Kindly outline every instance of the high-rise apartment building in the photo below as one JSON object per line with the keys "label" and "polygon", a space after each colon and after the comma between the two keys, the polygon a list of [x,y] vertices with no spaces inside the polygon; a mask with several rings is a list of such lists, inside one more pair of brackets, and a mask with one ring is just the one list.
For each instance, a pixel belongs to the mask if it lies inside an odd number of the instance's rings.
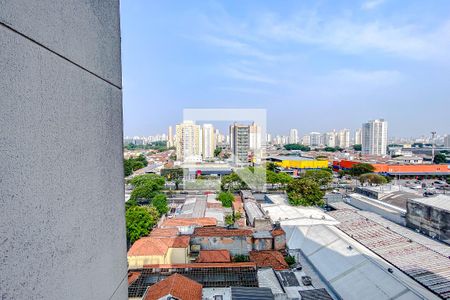
{"label": "high-rise apartment building", "polygon": [[388,123],[383,119],[375,119],[377,120],[372,120],[362,125],[362,154],[379,155],[386,155],[387,150],[388,130]]}
{"label": "high-rise apartment building", "polygon": [[299,140],[298,137],[298,130],[296,129],[290,129],[289,136],[289,143],[293,144],[297,144]]}
{"label": "high-rise apartment building", "polygon": [[320,146],[322,144],[322,140],[321,135],[319,132],[311,132],[309,136],[310,136],[310,146],[317,147],[315,146]]}
{"label": "high-rise apartment building", "polygon": [[335,131],[331,131],[323,134],[323,144],[328,147],[335,147],[336,145],[337,134]]}
{"label": "high-rise apartment building", "polygon": [[359,145],[363,144],[362,143],[362,130],[363,129],[359,128],[355,131],[355,137],[354,144]]}
{"label": "high-rise apartment building", "polygon": [[305,145],[306,146],[310,146],[311,142],[311,138],[310,135],[306,135],[302,137],[301,144]]}
{"label": "high-rise apartment building", "polygon": [[450,148],[450,134],[449,134],[445,136],[444,139],[444,146],[448,148]]}
{"label": "high-rise apartment building", "polygon": [[345,149],[350,147],[350,130],[346,129],[343,129],[339,131],[337,135],[337,140],[336,144],[341,148]]}
{"label": "high-rise apartment building", "polygon": [[167,145],[169,147],[173,147],[174,145],[173,134],[173,130],[172,126],[169,126],[168,130],[168,134]]}
{"label": "high-rise apartment building", "polygon": [[177,160],[183,161],[192,160],[197,160],[201,158],[202,148],[202,135],[201,126],[197,125],[192,121],[185,121],[181,124],[176,125],[176,133],[175,144],[176,150]]}
{"label": "high-rise apartment building", "polygon": [[230,126],[230,143],[232,154],[233,154],[235,163],[247,163],[249,155],[250,149],[250,126],[246,125],[240,125],[235,123]]}
{"label": "high-rise apartment building", "polygon": [[214,158],[214,151],[216,147],[216,133],[212,124],[203,124],[202,129],[202,157],[205,161],[206,160]]}

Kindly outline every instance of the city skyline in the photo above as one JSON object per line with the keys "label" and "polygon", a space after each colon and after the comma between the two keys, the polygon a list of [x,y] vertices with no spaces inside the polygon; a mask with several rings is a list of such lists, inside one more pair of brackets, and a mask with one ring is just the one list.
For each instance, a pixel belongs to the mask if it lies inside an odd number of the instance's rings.
{"label": "city skyline", "polygon": [[[450,72],[448,61],[450,42],[449,18],[450,2],[436,1],[433,6],[421,1],[410,1],[405,5],[390,1],[340,3],[325,1],[319,3],[305,2],[286,2],[281,5],[262,1],[248,1],[243,5],[220,1],[189,3],[132,1],[122,3],[122,37],[125,135],[164,132],[172,120],[181,118],[183,108],[266,108],[268,112],[268,126],[272,132],[281,132],[290,128],[299,128],[301,132],[324,131],[333,128],[357,128],[363,120],[382,118],[390,120],[391,136],[416,136],[450,128],[450,120],[446,114],[450,89],[446,80]],[[158,114],[151,114],[158,103]]]}

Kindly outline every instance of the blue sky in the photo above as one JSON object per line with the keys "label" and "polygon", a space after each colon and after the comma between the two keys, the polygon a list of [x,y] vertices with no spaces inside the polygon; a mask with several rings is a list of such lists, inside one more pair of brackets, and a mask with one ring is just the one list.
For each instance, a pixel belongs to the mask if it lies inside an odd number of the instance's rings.
{"label": "blue sky", "polygon": [[124,124],[124,134],[129,135],[146,135],[167,132],[167,127],[181,121],[183,108],[266,108],[268,113],[268,132],[286,134],[290,128],[298,128],[301,135],[311,131],[324,131],[343,128],[355,129],[368,119],[383,118],[389,120],[390,136],[409,136],[427,134],[433,129],[441,134],[450,133],[450,1],[380,0],[354,1],[171,1],[123,0],[121,6]]}

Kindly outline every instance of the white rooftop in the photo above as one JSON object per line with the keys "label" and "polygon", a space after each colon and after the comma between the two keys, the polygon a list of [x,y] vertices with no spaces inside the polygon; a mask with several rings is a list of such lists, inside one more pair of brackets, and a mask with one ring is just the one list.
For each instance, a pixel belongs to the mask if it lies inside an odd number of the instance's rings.
{"label": "white rooftop", "polygon": [[427,205],[432,206],[439,209],[445,210],[450,212],[450,196],[441,194],[439,194],[439,195],[431,197],[419,198],[411,199],[412,201],[423,204]]}

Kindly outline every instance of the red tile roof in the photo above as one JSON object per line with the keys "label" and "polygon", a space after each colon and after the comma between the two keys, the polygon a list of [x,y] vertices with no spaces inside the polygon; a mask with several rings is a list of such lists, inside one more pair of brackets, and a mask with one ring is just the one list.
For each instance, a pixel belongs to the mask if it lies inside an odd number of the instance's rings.
{"label": "red tile roof", "polygon": [[218,236],[221,237],[244,236],[252,236],[253,232],[252,230],[248,229],[229,229],[222,227],[198,227],[200,228],[195,228],[194,232],[192,236],[214,237]]}
{"label": "red tile roof", "polygon": [[161,228],[167,228],[181,226],[216,226],[218,221],[214,218],[208,217],[204,217],[202,218],[177,218],[167,219],[162,223]]}
{"label": "red tile roof", "polygon": [[128,275],[128,285],[130,285],[139,278],[139,277],[141,273],[142,272],[129,272]]}
{"label": "red tile roof", "polygon": [[273,229],[271,232],[272,236],[277,236],[286,234],[285,233],[285,231],[281,228],[275,228],[277,229]]}
{"label": "red tile roof", "polygon": [[210,268],[233,268],[231,267],[238,268],[251,267],[256,268],[256,263],[254,262],[237,262],[235,263],[231,262],[229,263],[202,263],[180,264],[160,264],[144,265],[144,269],[172,269],[181,268],[185,269],[185,268],[189,269]]}
{"label": "red tile roof", "polygon": [[228,250],[200,250],[199,255],[196,262],[199,263],[222,263],[231,262],[231,258],[230,254]]}
{"label": "red tile roof", "polygon": [[179,274],[173,274],[165,279],[156,283],[148,288],[144,296],[143,300],[156,300],[168,295],[170,295],[178,299],[183,300],[202,300],[202,285],[196,282]]}
{"label": "red tile roof", "polygon": [[176,227],[174,228],[156,228],[151,231],[150,236],[153,237],[174,237],[180,234],[177,228]]}
{"label": "red tile roof", "polygon": [[274,269],[275,270],[284,270],[289,268],[289,267],[285,260],[283,256],[279,251],[265,250],[263,251],[250,251],[249,255],[251,261],[255,262],[258,267],[270,267]]}
{"label": "red tile roof", "polygon": [[144,237],[136,241],[132,246],[128,252],[128,256],[141,256],[162,255],[166,254],[169,248],[185,248],[189,247],[190,237],[188,236],[179,236],[175,237]]}

